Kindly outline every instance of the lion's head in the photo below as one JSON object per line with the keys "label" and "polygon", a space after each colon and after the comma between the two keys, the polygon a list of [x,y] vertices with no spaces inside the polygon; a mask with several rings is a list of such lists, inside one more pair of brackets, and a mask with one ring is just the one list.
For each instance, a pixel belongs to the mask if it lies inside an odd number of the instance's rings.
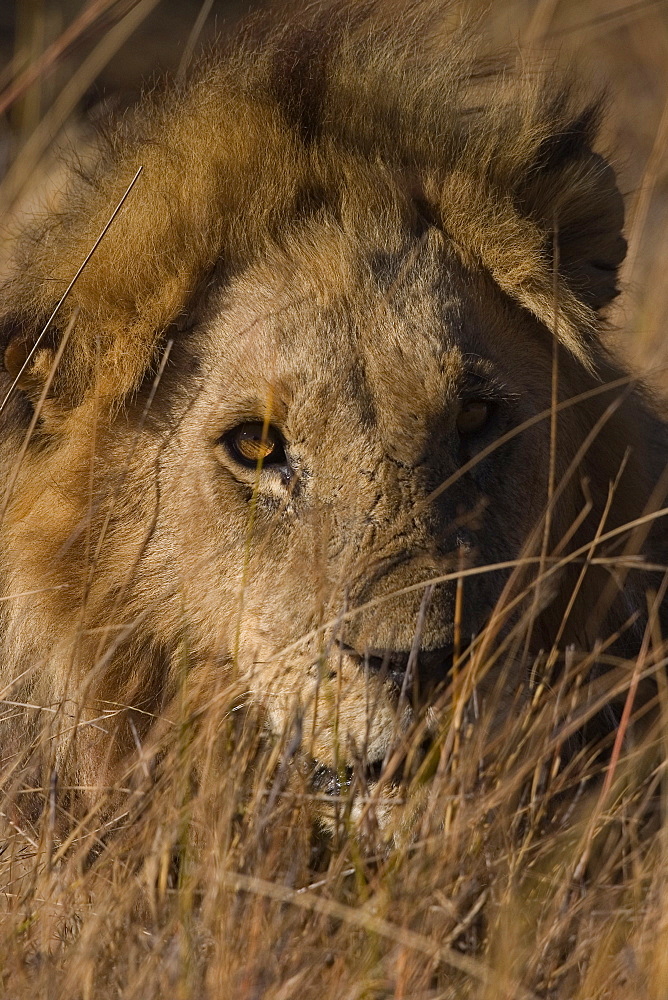
{"label": "lion's head", "polygon": [[432,706],[452,682],[454,664],[503,709],[505,694],[475,658],[485,634],[506,641],[521,624],[523,641],[507,643],[518,684],[542,649],[589,648],[617,633],[617,649],[634,653],[647,615],[645,571],[609,573],[606,556],[645,547],[649,522],[632,536],[621,527],[662,505],[663,429],[602,345],[599,314],[616,294],[616,272],[624,254],[622,203],[609,165],[595,150],[599,105],[578,103],[567,88],[523,73],[479,74],[461,38],[444,43],[426,16],[398,28],[373,4],[314,14],[201,67],[188,86],[149,97],[105,139],[88,174],[74,177],[63,211],[28,227],[4,295],[3,466],[7,485],[2,505],[3,683],[28,685],[31,701],[72,714],[91,737],[76,766],[89,783],[108,759],[123,758],[168,704],[183,673],[228,678],[265,707],[270,727],[279,733],[294,718],[325,787],[360,761],[372,777],[415,722],[437,727]]}

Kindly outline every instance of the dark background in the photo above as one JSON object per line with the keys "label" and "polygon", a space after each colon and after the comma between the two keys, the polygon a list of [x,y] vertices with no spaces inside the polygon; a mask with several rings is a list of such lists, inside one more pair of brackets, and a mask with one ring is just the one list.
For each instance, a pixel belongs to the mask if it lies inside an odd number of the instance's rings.
{"label": "dark background", "polygon": [[[82,97],[82,104],[90,105],[111,95],[136,93],[143,79],[154,74],[177,69],[191,32],[201,11],[207,15],[198,34],[198,44],[206,44],[230,30],[239,18],[259,5],[257,0],[161,0],[99,74],[95,83]],[[27,64],[39,56],[92,2],[81,0],[0,0],[0,89]],[[133,6],[132,0],[109,0],[106,11],[73,42],[55,69],[50,71],[42,81],[40,101],[33,99],[32,115],[42,112],[53,92],[75,65],[79,64]],[[26,113],[25,108],[13,113],[14,119]]]}

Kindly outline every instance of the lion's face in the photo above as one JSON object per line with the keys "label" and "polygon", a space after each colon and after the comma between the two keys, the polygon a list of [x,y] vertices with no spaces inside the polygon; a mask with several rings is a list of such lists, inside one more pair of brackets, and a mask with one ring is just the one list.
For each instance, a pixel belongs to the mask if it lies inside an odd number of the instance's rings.
{"label": "lion's face", "polygon": [[[483,276],[463,271],[440,233],[432,230],[382,258],[323,238],[308,260],[281,258],[254,269],[213,296],[182,352],[171,357],[180,382],[175,392],[168,360],[163,384],[171,415],[154,429],[158,439],[156,529],[143,557],[142,577],[156,583],[155,626],[168,642],[177,621],[192,654],[238,673],[266,708],[273,728],[280,732],[294,712],[303,713],[304,740],[319,764],[331,767],[361,755],[377,763],[424,703],[447,684],[453,654],[457,570],[515,560],[544,503],[549,447],[545,420],[459,471],[507,431],[549,406],[550,339]],[[494,570],[467,577],[460,630],[466,643],[490,614],[508,574]]]}
{"label": "lion's face", "polygon": [[[512,567],[541,549],[551,469],[559,503],[550,505],[550,551],[576,539],[571,525],[585,525],[592,495],[602,509],[610,477],[588,486],[576,456],[590,429],[609,419],[605,404],[561,408],[552,469],[550,416],[555,345],[549,329],[502,292],[483,268],[466,267],[442,230],[430,225],[421,232],[392,224],[382,233],[312,222],[236,275],[216,274],[185,325],[168,334],[139,391],[120,408],[94,392],[72,411],[47,397],[43,419],[46,444],[19,465],[15,500],[8,510],[9,592],[29,596],[30,614],[48,624],[40,633],[56,637],[44,654],[25,644],[26,615],[11,618],[7,646],[23,650],[27,670],[47,656],[43,699],[83,705],[84,720],[111,711],[121,758],[134,752],[119,706],[135,708],[141,736],[179,687],[185,665],[190,676],[230,684],[263,709],[276,735],[296,722],[306,756],[315,760],[318,787],[336,791],[343,770],[361,766],[372,783],[389,753],[428,737],[441,722],[431,707],[449,693],[454,657],[485,630],[512,575]],[[559,398],[564,402],[592,389],[593,379],[576,358],[558,348]],[[479,697],[502,707],[523,681],[484,675],[474,679]],[[608,435],[594,462],[615,476],[625,460],[625,434]],[[535,652],[552,642],[566,605],[555,601],[557,627],[531,620]],[[568,607],[561,642],[587,642],[579,609]],[[86,758],[84,779],[94,783],[107,743]],[[585,618],[588,608],[585,585],[578,586]]]}

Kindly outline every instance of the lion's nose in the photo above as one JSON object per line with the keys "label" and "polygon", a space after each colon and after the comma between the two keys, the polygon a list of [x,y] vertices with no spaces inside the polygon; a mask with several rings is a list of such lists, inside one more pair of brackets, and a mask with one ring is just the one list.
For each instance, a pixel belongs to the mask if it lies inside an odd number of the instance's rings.
{"label": "lion's nose", "polygon": [[[369,669],[385,675],[395,686],[412,698],[417,690],[422,698],[446,680],[452,666],[453,652],[451,647],[424,650],[420,649],[415,652],[372,648],[364,650],[362,656]],[[406,676],[410,667],[410,676]]]}

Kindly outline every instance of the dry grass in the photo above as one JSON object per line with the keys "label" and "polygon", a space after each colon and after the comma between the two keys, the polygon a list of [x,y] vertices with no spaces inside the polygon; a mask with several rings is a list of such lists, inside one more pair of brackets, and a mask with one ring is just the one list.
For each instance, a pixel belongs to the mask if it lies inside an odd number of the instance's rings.
{"label": "dry grass", "polygon": [[[588,662],[572,656],[566,670],[550,684],[548,654],[500,728],[490,725],[493,705],[482,711],[466,679],[495,667],[502,685],[523,637],[519,627],[506,647],[491,654],[493,627],[440,700],[441,734],[426,758],[408,753],[405,804],[393,807],[390,842],[376,824],[384,789],[369,796],[360,773],[345,794],[327,802],[334,832],[324,834],[314,822],[315,795],[295,753],[294,730],[275,742],[263,738],[261,720],[243,705],[243,693],[227,682],[203,692],[184,687],[176,746],[171,738],[164,755],[139,753],[123,787],[101,790],[93,808],[82,816],[54,773],[48,787],[34,788],[29,765],[3,762],[0,954],[1,993],[9,998],[272,998],[444,1000],[448,998],[664,998],[668,993],[668,827],[665,820],[665,743],[668,738],[666,649],[657,629],[650,627],[636,664],[617,664],[595,684],[586,680]],[[596,0],[586,6],[567,0],[492,4],[488,19],[501,44],[511,38],[575,56],[614,89],[608,144],[622,152],[621,184],[629,194],[627,293],[617,312],[620,347],[661,387],[666,360],[662,334],[668,320],[668,178],[664,153],[668,128],[668,10],[663,3]],[[144,0],[104,34],[73,86],[64,88],[19,151],[2,192],[6,205],[34,170],[54,129],[64,123],[97,67],[150,4]],[[578,750],[569,738],[612,696],[626,706],[617,740]],[[652,674],[658,682],[658,706],[638,720],[634,686]],[[32,711],[4,692],[3,717]],[[59,718],[44,719],[43,738],[48,740]]]}

